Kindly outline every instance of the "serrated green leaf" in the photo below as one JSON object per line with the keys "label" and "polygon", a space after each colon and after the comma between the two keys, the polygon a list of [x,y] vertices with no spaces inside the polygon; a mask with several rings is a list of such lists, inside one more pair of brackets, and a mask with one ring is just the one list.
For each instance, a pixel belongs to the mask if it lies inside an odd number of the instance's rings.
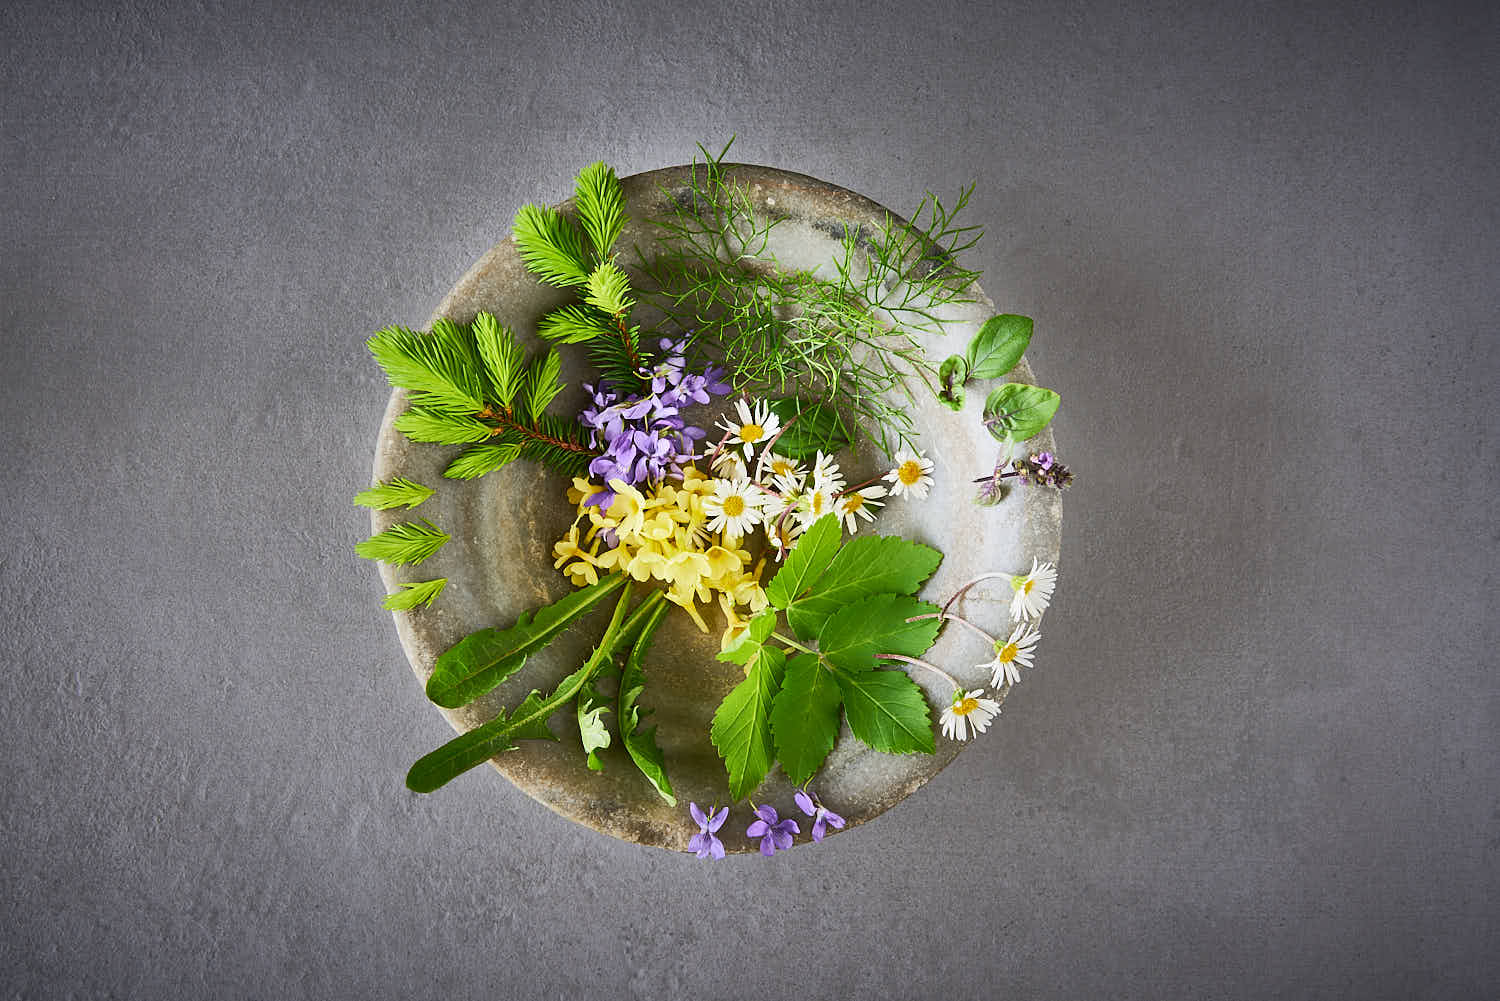
{"label": "serrated green leaf", "polygon": [[478,353],[488,374],[497,401],[507,407],[511,406],[524,381],[524,351],[511,330],[503,325],[490,313],[480,311],[471,325]]}
{"label": "serrated green leaf", "polygon": [[939,369],[939,379],[940,389],[937,397],[944,405],[955,411],[961,410],[965,401],[965,392],[963,386],[969,376],[969,363],[964,357],[954,354],[944,360]]}
{"label": "serrated green leaf", "polygon": [[1007,383],[994,390],[985,401],[984,422],[993,437],[1003,441],[1008,437],[1016,441],[1024,441],[1040,433],[1052,419],[1060,404],[1060,397],[1055,391],[1041,387],[1018,383]]}
{"label": "serrated green leaf", "polygon": [[[511,740],[528,739],[542,739],[556,741],[557,737],[547,725],[547,721],[562,705],[567,699],[555,700],[543,697],[540,691],[533,689],[510,715],[509,735]],[[587,665],[563,679],[555,691],[571,692],[589,676]]]}
{"label": "serrated green leaf", "polygon": [[393,426],[413,441],[453,445],[481,442],[491,437],[493,429],[473,417],[428,410],[414,406],[400,415],[393,421]]}
{"label": "serrated green leaf", "polygon": [[466,449],[449,464],[444,471],[444,477],[458,479],[474,479],[504,466],[519,456],[522,447],[517,443],[501,441],[481,443]]}
{"label": "serrated green leaf", "polygon": [[427,696],[435,703],[446,708],[457,708],[488,692],[522,667],[529,655],[545,647],[571,623],[597,606],[626,582],[623,574],[611,574],[548,605],[523,613],[513,626],[503,629],[482,629],[465,637],[438,657],[426,687]]}
{"label": "serrated green leaf", "polygon": [[853,439],[852,432],[836,407],[831,404],[810,401],[795,397],[784,397],[768,401],[769,409],[777,415],[785,427],[776,441],[775,452],[799,461],[813,459],[819,450],[832,454],[849,446]]}
{"label": "serrated green leaf", "polygon": [[1033,334],[1033,322],[1031,318],[1012,314],[1000,314],[988,320],[970,343],[966,357],[970,377],[977,379],[1002,378],[1019,363]]}
{"label": "serrated green leaf", "polygon": [[818,634],[818,647],[824,657],[839,668],[852,672],[876,669],[876,654],[894,653],[917,658],[931,646],[941,626],[941,620],[936,618],[907,622],[912,617],[939,612],[936,605],[901,594],[875,594],[844,606],[828,617]]}
{"label": "serrated green leaf", "polygon": [[552,208],[529,204],[522,207],[514,221],[512,234],[523,262],[529,270],[547,283],[560,287],[582,286],[587,283],[590,271],[589,258],[584,249],[582,236],[571,221]]}
{"label": "serrated green leaf", "polygon": [[384,370],[391,385],[425,395],[423,400],[437,407],[474,413],[483,409],[483,386],[479,372],[465,352],[455,347],[452,339],[414,331],[401,327],[386,327],[368,339],[367,346],[375,360]]}
{"label": "serrated green leaf", "polygon": [[626,220],[623,208],[623,191],[614,170],[602,162],[596,162],[581,170],[575,181],[575,201],[580,221],[594,248],[599,260],[605,257],[623,229]]}
{"label": "serrated green leaf", "polygon": [[611,319],[592,306],[574,303],[560,308],[546,315],[539,321],[537,332],[540,337],[551,342],[560,344],[583,343],[601,336],[615,336],[619,332]]}
{"label": "serrated green leaf", "polygon": [[356,545],[356,555],[394,565],[419,564],[439,550],[451,537],[426,520],[421,523],[406,522],[395,525]]}
{"label": "serrated green leaf", "polygon": [[839,730],[842,693],[832,672],[823,666],[816,655],[803,653],[792,657],[786,664],[784,683],[773,704],[770,719],[777,759],[791,782],[798,785],[805,784],[822,765],[833,746]]}
{"label": "serrated green leaf", "polygon": [[821,518],[802,535],[787,556],[783,565],[766,588],[767,597],[773,607],[784,610],[807,591],[825,571],[838,552],[842,535],[838,516],[830,514]]}
{"label": "serrated green leaf", "polygon": [[556,349],[551,349],[541,361],[532,363],[527,379],[526,394],[527,409],[532,421],[536,421],[550,403],[563,389],[563,384],[559,381],[560,365],[560,357]]}
{"label": "serrated green leaf", "polygon": [[774,751],[769,721],[772,704],[780,687],[785,655],[777,648],[763,647],[752,661],[748,676],[729,693],[715,712],[710,729],[711,740],[724,761],[729,778],[730,793],[734,800],[744,799],[759,786],[772,766]]}
{"label": "serrated green leaf", "polygon": [[376,485],[357,494],[353,501],[356,505],[378,510],[387,510],[402,506],[410,509],[419,505],[434,494],[434,490],[414,481],[401,477],[397,477],[386,483]]}
{"label": "serrated green leaf", "polygon": [[777,616],[774,608],[766,608],[752,618],[747,625],[747,629],[732,644],[717,655],[717,660],[744,665],[753,657],[759,648],[769,637],[775,628]]}
{"label": "serrated green leaf", "polygon": [[934,742],[929,706],[921,689],[902,671],[876,670],[851,673],[840,670],[834,674],[842,695],[846,715],[854,735],[875,750],[889,753],[934,752]]}
{"label": "serrated green leaf", "polygon": [[843,607],[869,595],[890,592],[912,595],[934,571],[943,557],[936,549],[900,538],[889,536],[868,536],[851,539],[841,548],[804,596],[794,599],[786,608],[789,625],[803,638],[816,636],[829,616]]}
{"label": "serrated green leaf", "polygon": [[420,605],[430,607],[441,593],[447,582],[446,577],[420,582],[409,582],[400,584],[400,590],[387,596],[381,606],[387,610],[398,611],[411,610]]}
{"label": "serrated green leaf", "polygon": [[630,278],[613,260],[601,262],[590,274],[586,287],[585,303],[613,317],[619,317],[628,312],[634,303],[630,296]]}
{"label": "serrated green leaf", "polygon": [[619,692],[617,717],[623,743],[631,759],[668,806],[676,806],[676,799],[666,772],[663,752],[655,740],[656,726],[642,727],[643,718],[651,712],[638,704],[645,685],[644,659],[660,620],[669,607],[664,602],[651,617],[645,621],[622,670]]}

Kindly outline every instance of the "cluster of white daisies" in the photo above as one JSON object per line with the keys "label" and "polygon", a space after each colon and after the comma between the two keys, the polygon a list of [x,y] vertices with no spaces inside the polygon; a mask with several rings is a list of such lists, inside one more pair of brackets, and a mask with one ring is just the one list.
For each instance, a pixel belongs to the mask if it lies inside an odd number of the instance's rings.
{"label": "cluster of white daisies", "polygon": [[[1013,591],[1010,613],[1014,626],[1006,639],[997,638],[965,619],[945,612],[943,618],[959,622],[985,638],[993,648],[994,658],[976,667],[991,671],[991,686],[996,689],[1007,688],[1020,680],[1020,668],[1032,668],[1034,649],[1040,639],[1039,624],[1043,613],[1049,605],[1057,580],[1057,569],[1053,564],[1039,562],[1034,557],[1031,572],[1022,575],[986,574],[967,585],[948,603],[950,608],[964,590],[985,579],[1009,578]],[[955,689],[952,704],[942,711],[940,720],[943,734],[951,739],[964,741],[973,733],[983,733],[1000,710],[999,701],[984,696],[983,688],[966,691],[960,686]]]}
{"label": "cluster of white daisies", "polygon": [[933,463],[923,452],[904,449],[897,455],[895,465],[884,475],[853,487],[846,486],[844,475],[832,458],[819,451],[809,467],[774,451],[775,442],[783,429],[779,418],[764,401],[753,403],[740,398],[733,413],[721,419],[718,426],[725,434],[708,458],[715,491],[703,500],[709,530],[744,539],[757,526],[763,527],[768,543],[779,553],[786,551],[801,533],[826,514],[836,514],[850,533],[858,529],[860,519],[870,522],[888,496],[924,499],[933,482]]}

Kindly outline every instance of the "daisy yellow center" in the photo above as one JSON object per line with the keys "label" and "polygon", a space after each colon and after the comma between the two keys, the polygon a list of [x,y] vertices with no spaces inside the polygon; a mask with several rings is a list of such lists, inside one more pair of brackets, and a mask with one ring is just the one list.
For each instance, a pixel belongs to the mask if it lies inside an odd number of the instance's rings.
{"label": "daisy yellow center", "polygon": [[742,442],[749,443],[753,443],[760,440],[766,435],[762,425],[754,423],[750,423],[742,425],[739,432],[739,436]]}
{"label": "daisy yellow center", "polygon": [[921,480],[923,473],[921,465],[917,460],[907,460],[898,467],[898,477],[901,483],[906,486],[913,486]]}
{"label": "daisy yellow center", "polygon": [[1026,594],[1030,594],[1034,588],[1036,581],[1029,579],[1024,582],[1023,591]]}
{"label": "daisy yellow center", "polygon": [[1035,581],[1027,577],[1017,577],[1013,579],[1013,588],[1017,591],[1027,594],[1030,594],[1035,585]]}
{"label": "daisy yellow center", "polygon": [[745,512],[745,504],[744,499],[736,495],[731,495],[724,500],[722,507],[723,513],[729,517],[739,517]]}
{"label": "daisy yellow center", "polygon": [[1011,642],[1006,644],[998,650],[997,656],[1000,662],[1004,663],[1008,663],[1015,659],[1019,651],[1018,644]]}
{"label": "daisy yellow center", "polygon": [[864,497],[857,493],[847,497],[843,503],[844,509],[848,512],[854,512],[860,510],[864,503]]}
{"label": "daisy yellow center", "polygon": [[977,698],[967,696],[955,702],[952,708],[953,714],[959,716],[966,716],[980,707]]}
{"label": "daisy yellow center", "polygon": [[778,476],[786,476],[791,474],[792,470],[792,463],[786,460],[778,460],[772,464],[773,473]]}

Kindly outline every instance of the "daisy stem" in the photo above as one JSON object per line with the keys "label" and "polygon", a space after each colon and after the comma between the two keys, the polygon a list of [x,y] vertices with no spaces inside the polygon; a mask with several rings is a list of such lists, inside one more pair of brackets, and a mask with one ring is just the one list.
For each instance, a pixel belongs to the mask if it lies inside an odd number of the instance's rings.
{"label": "daisy stem", "polygon": [[865,487],[879,483],[884,478],[882,474],[877,476],[863,482],[847,488],[834,495],[834,500]]}
{"label": "daisy stem", "polygon": [[975,585],[986,580],[1003,578],[1012,579],[1014,575],[998,572],[993,572],[981,575],[960,587],[955,593],[944,605],[942,612],[946,615],[959,598]]}
{"label": "daisy stem", "polygon": [[936,674],[953,685],[955,689],[963,689],[961,685],[951,675],[927,661],[898,654],[888,653],[876,654],[876,659],[898,661],[922,667]]}
{"label": "daisy stem", "polygon": [[906,622],[913,622],[927,619],[936,618],[947,621],[955,621],[967,627],[993,644],[999,642],[996,638],[983,629],[972,622],[958,615],[942,612],[925,614],[909,618]]}

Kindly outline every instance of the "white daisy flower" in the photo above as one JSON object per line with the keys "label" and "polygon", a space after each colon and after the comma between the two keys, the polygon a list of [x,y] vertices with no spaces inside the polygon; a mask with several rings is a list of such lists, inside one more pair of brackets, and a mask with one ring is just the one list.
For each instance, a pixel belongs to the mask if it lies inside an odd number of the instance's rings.
{"label": "white daisy flower", "polygon": [[1019,668],[1032,668],[1034,648],[1041,636],[1033,625],[1023,622],[1015,627],[1008,639],[994,643],[995,656],[992,661],[977,666],[992,671],[992,686],[999,687],[1003,684],[1014,684],[1020,680]]}
{"label": "white daisy flower", "polygon": [[815,479],[814,483],[803,493],[796,516],[801,530],[807,530],[822,517],[835,511],[835,491]]}
{"label": "white daisy flower", "polygon": [[967,740],[970,732],[979,733],[985,732],[993,718],[999,714],[1001,705],[995,700],[981,697],[982,688],[965,693],[962,689],[955,691],[952,704],[943,710],[940,717],[941,727],[945,737],[960,741]]}
{"label": "white daisy flower", "polygon": [[781,492],[795,492],[801,489],[806,480],[806,472],[796,461],[777,454],[772,451],[765,451],[757,464],[757,479],[764,481],[769,477],[772,485]]}
{"label": "white daisy flower", "polygon": [[745,480],[720,479],[715,481],[714,493],[703,498],[703,511],[709,518],[707,526],[710,531],[742,539],[761,520],[760,493],[752,484]]}
{"label": "white daisy flower", "polygon": [[1055,566],[1049,562],[1041,564],[1034,556],[1032,569],[1028,574],[1012,576],[1013,598],[1011,605],[1011,618],[1018,620],[1039,618],[1049,605],[1058,576]]}
{"label": "white daisy flower", "polygon": [[924,499],[933,483],[932,473],[934,466],[933,461],[925,456],[924,452],[920,450],[914,453],[909,449],[904,449],[896,456],[896,465],[883,478],[891,483],[890,493],[894,496],[909,496],[915,499]]}
{"label": "white daisy flower", "polygon": [[853,534],[858,528],[858,518],[873,522],[874,518],[874,511],[883,506],[883,502],[877,499],[885,495],[885,488],[877,485],[873,485],[845,494],[837,500],[835,510],[844,519],[848,533]]}
{"label": "white daisy flower", "polygon": [[721,450],[711,463],[711,469],[717,476],[733,480],[748,480],[748,469],[744,460],[738,451],[726,448]]}
{"label": "white daisy flower", "polygon": [[812,483],[815,487],[821,484],[832,494],[836,494],[843,490],[845,483],[843,476],[837,464],[820,450],[816,454],[812,470]]}
{"label": "white daisy flower", "polygon": [[753,456],[753,450],[776,435],[780,428],[779,417],[772,412],[765,401],[759,401],[753,408],[744,398],[736,401],[737,420],[732,416],[723,418],[717,426],[730,434],[729,445],[744,445],[744,454],[747,461]]}

